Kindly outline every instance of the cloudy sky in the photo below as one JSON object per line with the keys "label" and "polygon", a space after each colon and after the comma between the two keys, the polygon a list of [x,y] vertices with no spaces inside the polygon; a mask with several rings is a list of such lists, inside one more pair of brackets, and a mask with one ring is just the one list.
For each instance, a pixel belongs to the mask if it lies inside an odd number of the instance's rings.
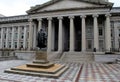
{"label": "cloudy sky", "polygon": [[[30,9],[31,6],[35,6],[36,4],[40,4],[44,3],[48,1],[51,1],[49,0],[0,0],[0,14],[7,16],[11,16],[18,15],[26,14],[26,11]],[[118,6],[120,7],[120,0],[108,0],[111,2],[116,3],[114,5],[115,7]]]}

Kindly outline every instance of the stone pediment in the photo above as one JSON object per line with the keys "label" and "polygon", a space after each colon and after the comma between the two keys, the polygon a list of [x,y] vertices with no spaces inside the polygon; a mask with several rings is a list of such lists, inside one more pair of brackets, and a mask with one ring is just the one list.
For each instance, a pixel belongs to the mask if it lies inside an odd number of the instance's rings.
{"label": "stone pediment", "polygon": [[97,1],[93,2],[94,1],[91,2],[87,0],[53,0],[51,1],[50,1],[44,4],[35,6],[36,7],[32,7],[29,11],[26,12],[29,13],[42,12],[47,11],[62,10],[70,9],[81,8],[92,8],[99,7],[112,6],[112,3],[107,2],[103,3],[104,2],[100,3],[102,2],[95,2]]}

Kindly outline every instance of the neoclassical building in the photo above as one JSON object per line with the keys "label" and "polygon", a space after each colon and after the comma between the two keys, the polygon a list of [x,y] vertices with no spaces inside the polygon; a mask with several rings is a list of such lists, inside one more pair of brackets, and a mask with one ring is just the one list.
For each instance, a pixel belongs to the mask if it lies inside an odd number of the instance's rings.
{"label": "neoclassical building", "polygon": [[47,34],[47,52],[61,52],[59,53],[66,52],[94,52],[92,51],[100,52],[104,52],[112,50],[118,50],[120,47],[120,7],[113,7],[113,3],[112,3],[107,0],[51,0],[41,5],[37,5],[33,7],[31,7],[31,9],[27,11],[27,15],[14,16],[8,17],[0,17],[0,48],[2,49],[6,48],[15,49],[24,49],[29,50],[36,49],[37,47],[37,39],[36,41],[37,32],[41,29],[43,29]]}

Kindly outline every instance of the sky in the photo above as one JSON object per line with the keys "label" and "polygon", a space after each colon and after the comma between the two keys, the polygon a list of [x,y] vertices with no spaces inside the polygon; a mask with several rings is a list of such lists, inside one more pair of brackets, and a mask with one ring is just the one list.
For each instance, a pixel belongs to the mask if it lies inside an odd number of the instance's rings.
{"label": "sky", "polygon": [[[48,1],[51,1],[49,0],[0,0],[0,14],[4,15],[5,16],[11,16],[18,15],[22,15],[26,14],[26,11],[30,9],[30,7],[37,5],[42,4]],[[114,7],[120,7],[120,0],[109,0],[109,1],[114,3]]]}

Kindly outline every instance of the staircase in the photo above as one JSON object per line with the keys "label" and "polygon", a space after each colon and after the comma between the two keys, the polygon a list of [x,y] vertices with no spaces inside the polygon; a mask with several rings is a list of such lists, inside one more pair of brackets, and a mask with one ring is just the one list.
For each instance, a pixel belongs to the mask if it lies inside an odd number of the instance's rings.
{"label": "staircase", "polygon": [[119,65],[120,63],[120,58],[116,59],[116,61]]}
{"label": "staircase", "polygon": [[79,63],[88,62],[93,62],[94,60],[94,54],[92,52],[88,53],[78,52],[64,52],[62,58],[61,56],[61,61],[66,62],[81,62]]}

